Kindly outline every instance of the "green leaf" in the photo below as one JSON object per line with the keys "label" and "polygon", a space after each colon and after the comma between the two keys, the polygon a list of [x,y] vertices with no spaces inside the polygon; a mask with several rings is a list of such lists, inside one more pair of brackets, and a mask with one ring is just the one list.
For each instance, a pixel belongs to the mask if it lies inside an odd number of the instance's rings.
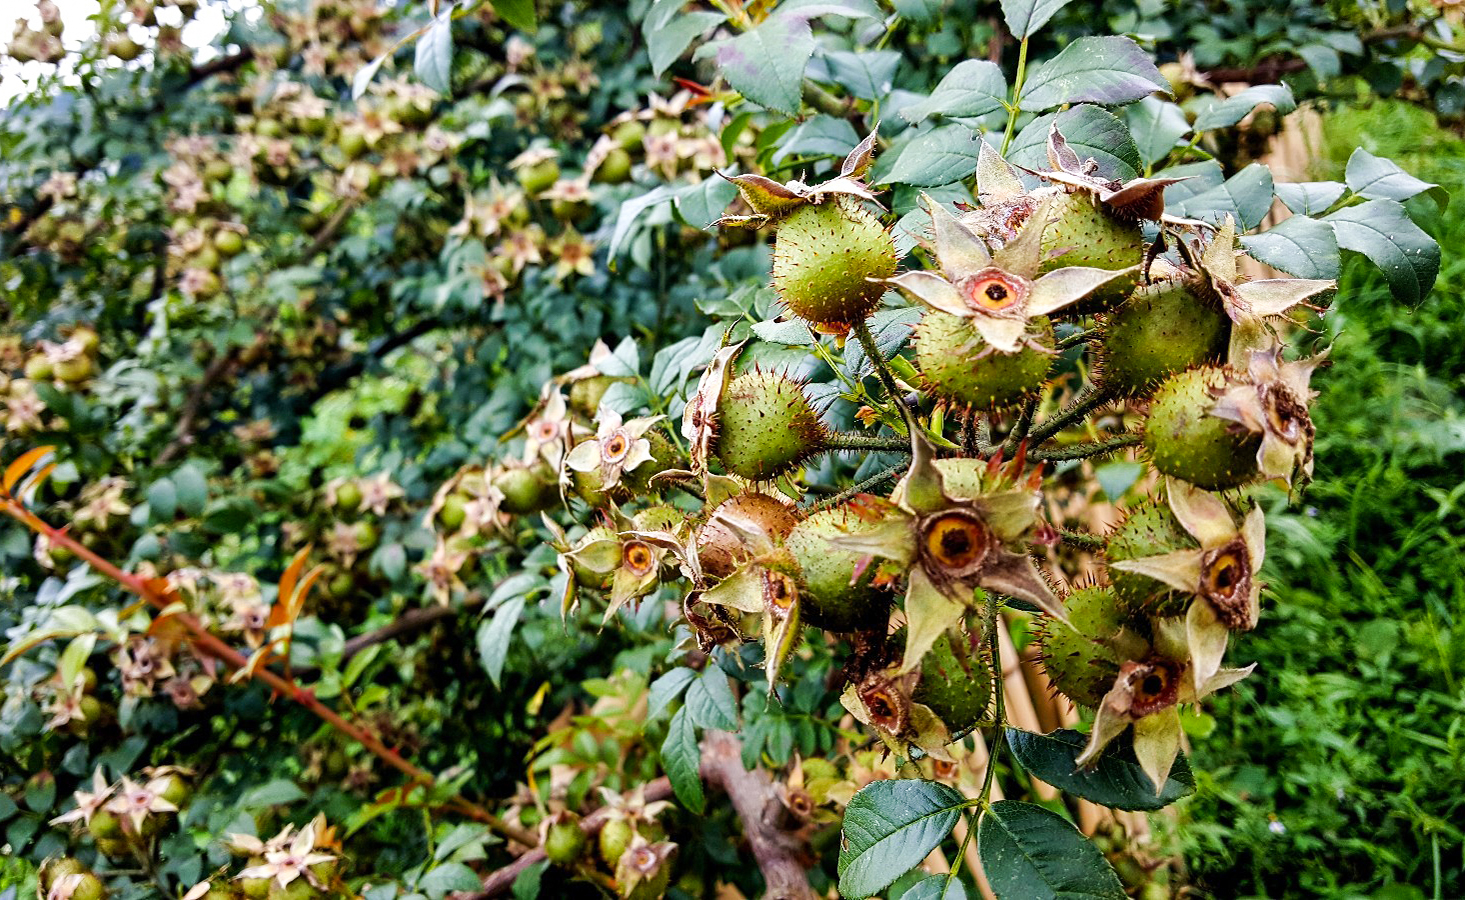
{"label": "green leaf", "polygon": [[669,706],[697,677],[695,670],[685,667],[678,667],[667,672],[655,680],[649,687],[646,720],[654,722]]}
{"label": "green leaf", "polygon": [[453,51],[451,8],[439,15],[427,28],[416,44],[414,63],[414,68],[417,78],[425,85],[443,95],[451,95],[451,74]]}
{"label": "green leaf", "polygon": [[903,18],[915,24],[923,24],[934,20],[939,14],[944,4],[944,0],[892,0],[892,4],[898,14]]}
{"label": "green leaf", "polygon": [[658,78],[673,64],[677,61],[694,40],[711,28],[725,21],[726,17],[720,13],[708,11],[696,11],[670,17],[664,21],[656,22],[658,9],[669,7],[674,13],[685,4],[679,0],[659,0],[643,23],[643,31],[654,74]]}
{"label": "green leaf", "polygon": [[1423,193],[1430,195],[1442,209],[1448,205],[1449,193],[1439,185],[1424,181],[1406,172],[1392,161],[1372,154],[1360,147],[1354,150],[1346,165],[1345,176],[1348,187],[1356,193],[1368,199],[1403,201]]}
{"label": "green leaf", "polygon": [[189,463],[179,468],[171,477],[176,493],[179,507],[187,517],[195,517],[203,514],[207,503],[207,483],[200,471]]}
{"label": "green leaf", "polygon": [[534,0],[490,0],[490,4],[496,13],[514,28],[525,31],[534,31],[537,26],[537,19]]}
{"label": "green leaf", "polygon": [[521,595],[508,599],[496,610],[492,619],[482,622],[477,631],[477,647],[481,662],[495,687],[499,687],[502,673],[512,633],[525,605],[525,596]]}
{"label": "green leaf", "polygon": [[1279,115],[1285,115],[1296,109],[1296,102],[1289,88],[1284,85],[1254,85],[1215,103],[1200,113],[1194,124],[1194,131],[1200,132],[1229,127],[1236,124],[1257,107],[1264,104],[1273,106]]}
{"label": "green leaf", "polygon": [[57,786],[54,778],[48,776],[29,780],[24,784],[23,797],[26,807],[32,812],[43,815],[49,813],[52,809],[56,800],[57,792]]}
{"label": "green leaf", "polygon": [[884,174],[872,176],[873,183],[900,183],[922,186],[944,185],[969,177],[975,170],[980,145],[980,141],[972,130],[958,123],[941,126],[907,140],[883,161]]}
{"label": "green leaf", "polygon": [[1090,103],[1112,106],[1133,102],[1157,92],[1169,95],[1169,84],[1142,48],[1130,38],[1121,36],[1087,37],[1076,38],[1056,56],[1034,68],[1030,73],[1019,102],[1023,111],[1042,112],[1067,104]]}
{"label": "green leaf", "polygon": [[713,176],[693,184],[688,185],[678,191],[675,198],[675,208],[685,222],[695,228],[704,229],[720,217],[738,193],[737,186],[727,179],[719,176]]}
{"label": "green leaf", "polygon": [[1054,120],[1070,147],[1082,158],[1091,157],[1098,161],[1100,174],[1123,182],[1138,176],[1141,163],[1139,151],[1125,124],[1109,111],[1092,105],[1080,105],[1064,111],[1035,118],[1016,136],[1007,155],[1008,162],[1028,168],[1048,169],[1047,142],[1050,128]]}
{"label": "green leaf", "polygon": [[737,729],[737,705],[726,675],[717,666],[709,666],[697,680],[690,685],[687,691],[685,706],[694,724],[705,729],[732,731]]}
{"label": "green leaf", "polygon": [[177,492],[171,480],[167,478],[162,478],[150,485],[146,493],[146,498],[149,506],[151,519],[154,523],[171,521],[176,515],[178,503]]}
{"label": "green leaf", "polygon": [[1260,234],[1243,236],[1241,240],[1248,253],[1257,260],[1296,277],[1307,278],[1336,279],[1339,275],[1340,261],[1338,242],[1333,228],[1323,222],[1301,215],[1297,215]]}
{"label": "green leaf", "polygon": [[1219,225],[1228,214],[1236,219],[1238,230],[1244,231],[1256,227],[1270,210],[1274,193],[1272,175],[1267,167],[1259,163],[1252,163],[1220,185],[1190,197],[1178,203],[1171,203],[1168,210],[1182,216],[1207,221]]}
{"label": "green leaf", "polygon": [[1428,294],[1439,272],[1441,257],[1439,245],[1412,221],[1402,205],[1393,200],[1371,200],[1360,205],[1345,208],[1321,220],[1333,226],[1339,246],[1366,256],[1383,272],[1396,299],[1408,304],[1416,304]]}
{"label": "green leaf", "polygon": [[789,157],[806,156],[828,156],[842,158],[859,143],[860,139],[851,123],[846,119],[825,115],[817,115],[804,120],[778,142],[778,147],[771,159],[776,166]]}
{"label": "green leaf", "polygon": [[917,865],[947,837],[968,801],[957,789],[934,781],[902,779],[875,781],[858,792],[847,805],[842,830],[843,838],[837,867],[840,893],[847,898],[864,898],[884,890],[897,878]]}
{"label": "green leaf", "polygon": [[1031,774],[1057,788],[1100,805],[1127,810],[1157,810],[1193,793],[1195,789],[1194,780],[1184,756],[1179,756],[1160,794],[1156,795],[1153,784],[1140,767],[1129,742],[1114,742],[1092,766],[1080,768],[1074,763],[1086,744],[1089,736],[1070,729],[1060,729],[1045,735],[1007,727],[1007,740],[1018,762]]}
{"label": "green leaf", "polygon": [[1279,183],[1274,186],[1277,197],[1294,213],[1311,216],[1324,213],[1334,205],[1343,195],[1347,189],[1341,182],[1320,182]]}
{"label": "green leaf", "polygon": [[1002,0],[1001,5],[1005,21],[1013,37],[1020,40],[1029,37],[1049,21],[1055,13],[1068,4],[1071,0]]}
{"label": "green leaf", "polygon": [[663,185],[641,196],[622,203],[620,207],[607,251],[608,259],[614,260],[636,221],[641,215],[651,208],[670,201],[675,197],[676,191],[671,185]]}
{"label": "green leaf", "polygon": [[1069,822],[1057,814],[1036,805],[1014,801],[998,801],[989,808],[978,828],[978,850],[985,875],[997,900],[1124,900],[1126,894],[1117,875],[1096,846],[1090,842]]}
{"label": "green leaf", "polygon": [[458,862],[446,862],[425,873],[417,884],[417,889],[425,893],[432,898],[441,898],[454,891],[477,891],[482,889],[483,885],[481,878],[468,865]]}
{"label": "green leaf", "polygon": [[668,732],[660,750],[663,768],[666,772],[677,798],[693,815],[701,815],[705,808],[706,798],[699,772],[700,762],[700,748],[697,742],[694,725],[688,711],[688,707],[683,706],[672,718]]}
{"label": "green leaf", "polygon": [[738,36],[715,45],[712,51],[718,68],[731,86],[749,100],[770,109],[792,115],[797,114],[802,100],[802,84],[805,68],[815,48],[815,41],[806,18],[780,15],[771,18]]}
{"label": "green leaf", "polygon": [[1183,110],[1177,104],[1154,97],[1147,97],[1126,109],[1126,119],[1141,158],[1146,165],[1154,165],[1168,156],[1183,136],[1190,132],[1191,128]]}
{"label": "green leaf", "polygon": [[353,101],[358,100],[363,96],[368,86],[390,54],[382,54],[355,72],[352,79],[352,89],[351,94]]}
{"label": "green leaf", "polygon": [[259,810],[271,806],[292,804],[304,799],[306,795],[294,782],[284,779],[276,779],[248,790],[240,798],[237,805],[244,810]]}
{"label": "green leaf", "polygon": [[533,900],[540,896],[543,875],[550,864],[549,859],[544,859],[523,869],[514,880],[511,890],[514,900]]}
{"label": "green leaf", "polygon": [[832,51],[824,54],[824,61],[831,79],[852,95],[858,98],[872,101],[884,96],[892,89],[895,73],[901,61],[901,54],[895,51],[878,51],[857,53],[845,51]]}
{"label": "green leaf", "polygon": [[943,77],[929,97],[902,110],[901,115],[912,123],[918,123],[933,115],[960,118],[979,117],[1003,108],[1008,90],[1004,75],[998,66],[986,60],[964,60]]}
{"label": "green leaf", "polygon": [[938,874],[926,877],[901,894],[899,900],[967,900],[967,892],[962,881],[944,874]]}

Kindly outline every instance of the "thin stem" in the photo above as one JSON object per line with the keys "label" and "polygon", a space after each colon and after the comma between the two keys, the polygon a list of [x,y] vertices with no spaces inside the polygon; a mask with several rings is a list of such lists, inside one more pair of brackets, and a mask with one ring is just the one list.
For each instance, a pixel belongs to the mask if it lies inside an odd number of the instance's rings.
{"label": "thin stem", "polygon": [[1093,552],[1102,551],[1106,545],[1105,539],[1090,534],[1064,529],[1059,532],[1062,542],[1078,549]]}
{"label": "thin stem", "polygon": [[909,466],[904,462],[888,468],[830,497],[820,501],[808,509],[811,513],[836,506],[856,495],[872,488],[900,474]]}
{"label": "thin stem", "polygon": [[944,898],[951,883],[956,877],[962,866],[966,855],[967,849],[976,831],[976,822],[974,817],[964,811],[962,813],[968,817],[966,833],[959,848],[955,861],[942,888],[942,897]]}
{"label": "thin stem", "polygon": [[1020,413],[1018,419],[1009,435],[1003,443],[1003,450],[1005,454],[1012,454],[1028,435],[1036,412],[1040,397],[1036,395],[1027,401]]}
{"label": "thin stem", "polygon": [[855,323],[853,330],[866,355],[870,360],[891,402],[897,404],[901,402],[902,393],[897,384],[865,321]]}
{"label": "thin stem", "polygon": [[1091,388],[1082,394],[1066,409],[1046,420],[1033,430],[1030,435],[1030,446],[1036,447],[1060,431],[1081,420],[1096,409],[1110,402],[1114,397],[1101,388]]}
{"label": "thin stem", "polygon": [[[343,734],[359,743],[374,755],[412,780],[430,787],[437,781],[431,773],[409,762],[364,728],[348,721],[317,699],[313,691],[291,682],[263,666],[251,666],[250,660],[209,631],[194,617],[186,613],[175,613],[170,616],[188,631],[195,648],[235,670],[241,670],[304,707]],[[45,535],[52,544],[64,547],[97,571],[161,611],[171,605],[171,599],[146,579],[124,571],[66,533],[49,525],[13,498],[0,496],[0,511],[36,532]],[[503,835],[529,847],[537,846],[538,840],[533,833],[503,820],[467,799],[457,796],[447,804],[460,814],[481,822]]]}
{"label": "thin stem", "polygon": [[1001,646],[997,630],[1002,622],[999,613],[999,602],[989,594],[987,606],[987,628],[996,701],[993,739],[987,743],[987,765],[979,798],[981,805],[986,808],[995,779],[995,773],[1001,750],[1005,725],[1005,707],[1004,703],[1005,687],[1004,675],[1001,659]]}
{"label": "thin stem", "polygon": [[999,155],[1005,157],[1015,133],[1015,126],[1020,110],[1020,100],[1025,81],[1028,46],[1028,38],[1023,38],[1020,43],[1018,64],[1013,88],[1012,101],[1009,107],[1009,117],[1004,134],[1003,140]]}
{"label": "thin stem", "polygon": [[891,437],[866,435],[850,432],[836,432],[826,437],[826,446],[831,449],[842,450],[863,450],[900,451],[909,453],[911,444],[908,439],[897,436]]}
{"label": "thin stem", "polygon": [[1060,352],[1082,343],[1086,343],[1098,339],[1100,335],[1100,329],[1095,328],[1079,331],[1057,341],[1054,348]]}
{"label": "thin stem", "polygon": [[805,78],[803,82],[804,97],[810,105],[820,112],[840,119],[849,113],[850,109],[846,103],[811,79]]}
{"label": "thin stem", "polygon": [[1110,439],[1061,447],[1048,450],[1038,450],[1031,453],[1029,458],[1035,461],[1045,460],[1052,461],[1083,459],[1106,454],[1113,451],[1143,443],[1143,436],[1136,433],[1126,433]]}

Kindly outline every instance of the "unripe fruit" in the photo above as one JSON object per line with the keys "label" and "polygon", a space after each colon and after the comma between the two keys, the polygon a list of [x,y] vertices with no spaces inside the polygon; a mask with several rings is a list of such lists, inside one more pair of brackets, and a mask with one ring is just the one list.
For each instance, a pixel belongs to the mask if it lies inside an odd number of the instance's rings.
{"label": "unripe fruit", "polygon": [[[272,879],[266,878],[249,878],[239,880],[239,884],[245,896],[254,900],[262,900],[268,896]],[[246,868],[264,864],[264,858],[256,856],[250,858],[246,864]]]}
{"label": "unripe fruit", "polygon": [[594,180],[601,183],[612,184],[621,184],[630,179],[633,162],[627,150],[618,147],[610,150],[601,164],[594,172]]}
{"label": "unripe fruit", "polygon": [[610,869],[614,870],[621,857],[629,846],[634,836],[634,828],[626,818],[616,817],[608,820],[601,829],[598,836],[598,847],[601,858]]}
{"label": "unripe fruit", "polygon": [[43,354],[37,353],[26,360],[24,367],[24,374],[26,378],[35,381],[49,381],[54,375],[54,367],[50,359]]}
{"label": "unripe fruit", "polygon": [[560,174],[560,168],[552,159],[537,164],[520,168],[517,172],[517,178],[522,188],[530,195],[536,195],[551,187],[558,181]]}
{"label": "unripe fruit", "polygon": [[446,497],[443,505],[438,514],[438,522],[444,528],[450,531],[455,531],[461,527],[466,518],[466,500],[461,494],[453,493]]}
{"label": "unripe fruit", "polygon": [[[1044,230],[1041,245],[1043,259],[1040,274],[1067,266],[1090,266],[1112,271],[1134,266],[1142,262],[1146,245],[1138,222],[1123,222],[1106,212],[1095,197],[1083,190],[1058,194],[1053,210],[1055,217]],[[1088,299],[1064,308],[1058,315],[1072,316],[1085,314],[1119,301],[1137,285],[1137,271],[1132,278],[1119,278],[1101,287]]]}
{"label": "unripe fruit", "polygon": [[379,539],[378,529],[371,522],[358,522],[355,528],[355,538],[360,549],[367,550],[375,547]]}
{"label": "unripe fruit", "polygon": [[657,425],[648,429],[643,436],[648,441],[651,460],[640,464],[633,469],[622,471],[621,483],[634,494],[639,495],[659,492],[650,483],[650,479],[660,472],[669,469],[685,468],[685,463],[662,427]]}
{"label": "unripe fruit", "polygon": [[89,695],[83,695],[78,702],[78,710],[81,714],[79,718],[72,719],[66,723],[67,730],[72,734],[78,737],[85,737],[89,732],[91,726],[99,720],[104,711],[103,705],[96,697]]}
{"label": "unripe fruit", "polygon": [[142,52],[142,46],[125,34],[117,34],[109,37],[106,42],[106,49],[108,53],[116,58],[125,62],[135,60]]}
{"label": "unripe fruit", "polygon": [[1144,426],[1144,442],[1156,470],[1209,490],[1222,490],[1238,486],[1252,480],[1257,474],[1256,454],[1262,437],[1244,430],[1234,423],[1209,414],[1214,402],[1214,391],[1226,386],[1228,370],[1217,367],[1205,367],[1181,373],[1164,382],[1152,398],[1149,414]]}
{"label": "unripe fruit", "polygon": [[1096,708],[1117,677],[1122,662],[1117,653],[1098,639],[1112,636],[1119,628],[1122,620],[1118,600],[1111,588],[1099,586],[1091,586],[1074,591],[1064,602],[1069,622],[1044,617],[1039,636],[1044,670],[1057,689],[1076,703]]}
{"label": "unripe fruit", "polygon": [[354,512],[360,508],[363,498],[360,488],[354,482],[346,482],[338,487],[335,492],[336,506],[341,512],[348,513]]}
{"label": "unripe fruit", "polygon": [[89,694],[94,693],[98,685],[99,680],[96,671],[89,666],[84,666],[80,671],[82,682],[82,689],[84,693]]}
{"label": "unripe fruit", "polygon": [[732,379],[725,390],[716,410],[718,432],[713,451],[729,473],[752,480],[772,479],[794,468],[805,459],[824,448],[825,430],[799,383],[779,374],[753,371]]}
{"label": "unripe fruit", "polygon": [[[1006,408],[1016,404],[1042,387],[1054,357],[1024,344],[1015,353],[1004,353],[991,348],[968,319],[930,310],[922,319],[915,338],[915,362],[922,375],[924,385],[935,397],[957,406],[988,410]],[[1053,331],[1046,319],[1040,317],[1030,322],[1029,338],[1045,348],[1053,348]]]}
{"label": "unripe fruit", "polygon": [[60,878],[68,875],[81,874],[87,871],[86,867],[80,860],[69,857],[60,857],[47,860],[41,865],[39,874],[41,886],[47,890]]}
{"label": "unripe fruit", "polygon": [[646,133],[646,127],[639,121],[631,120],[622,123],[615,128],[611,135],[621,149],[629,152],[641,146]]}
{"label": "unripe fruit", "polygon": [[214,182],[225,182],[233,176],[234,169],[226,159],[215,159],[208,162],[204,169],[204,176],[207,181]]}
{"label": "unripe fruit", "polygon": [[[1197,543],[1174,516],[1166,505],[1151,499],[1131,509],[1120,527],[1107,539],[1104,558],[1110,563],[1125,561],[1161,555],[1184,549],[1195,549]],[[1118,570],[1110,566],[1109,577],[1116,595],[1125,608],[1135,613],[1164,617],[1183,614],[1191,596],[1147,576]]]}
{"label": "unripe fruit", "polygon": [[1127,396],[1141,395],[1153,389],[1167,377],[1197,366],[1221,362],[1225,357],[1230,337],[1230,320],[1220,306],[1194,292],[1182,281],[1174,280],[1143,286],[1104,319],[1098,378],[1106,389]]}
{"label": "unripe fruit", "polygon": [[948,630],[941,635],[921,659],[921,677],[911,696],[912,701],[928,706],[953,734],[961,733],[990,720],[992,693],[991,666],[979,636]]}
{"label": "unripe fruit", "polygon": [[867,564],[863,572],[857,572],[860,564],[866,561],[863,554],[835,546],[830,539],[856,531],[863,520],[846,504],[814,513],[796,526],[788,536],[785,546],[799,566],[800,596],[800,613],[805,623],[830,631],[849,632],[882,626],[888,613],[891,597],[889,590],[872,584],[878,566]]}
{"label": "unripe fruit", "polygon": [[163,783],[158,792],[161,798],[177,806],[181,809],[187,804],[192,795],[192,790],[185,780],[176,774],[168,774],[161,779]]}
{"label": "unripe fruit", "polygon": [[720,578],[729,576],[748,555],[748,551],[736,533],[718,519],[721,514],[739,521],[748,521],[761,528],[776,543],[782,542],[799,523],[799,514],[793,506],[770,495],[757,492],[751,492],[731,497],[715,508],[704,525],[698,529],[696,541],[698,558],[704,573]]}
{"label": "unripe fruit", "polygon": [[99,842],[110,839],[119,839],[123,836],[121,821],[111,812],[104,810],[98,810],[92,814],[87,825],[87,830],[95,840]]}
{"label": "unripe fruit", "polygon": [[567,400],[569,407],[574,411],[592,419],[598,411],[600,401],[607,389],[613,384],[630,379],[618,376],[597,375],[577,380],[571,384]]}
{"label": "unripe fruit", "polygon": [[109,859],[118,860],[128,856],[131,852],[131,846],[125,837],[118,837],[97,838],[95,843],[98,852]]}
{"label": "unripe fruit", "polygon": [[681,127],[679,120],[663,117],[659,117],[652,120],[644,133],[654,137],[661,137],[678,133]]}
{"label": "unripe fruit", "polygon": [[[571,573],[579,586],[604,589],[610,585],[611,573],[598,573],[580,564],[573,555],[570,559],[571,565]],[[614,541],[618,540],[616,531],[608,526],[600,525],[588,530],[586,534],[575,543],[575,547],[583,547],[597,541],[607,540]]]}
{"label": "unripe fruit", "polygon": [[523,466],[512,466],[505,469],[493,478],[492,485],[502,491],[504,495],[500,507],[503,511],[516,515],[531,514],[550,507],[557,502],[557,489],[551,477],[546,477],[547,473]]}
{"label": "unripe fruit", "polygon": [[244,250],[244,239],[237,231],[225,230],[217,233],[214,237],[213,243],[215,248],[222,256],[232,258]]}
{"label": "unripe fruit", "polygon": [[94,365],[92,359],[87,356],[79,356],[59,361],[54,364],[54,376],[67,384],[76,384],[87,380],[94,372]]}
{"label": "unripe fruit", "polygon": [[90,872],[86,872],[81,875],[80,880],[74,883],[69,896],[70,900],[103,900],[108,895],[104,884],[98,876]]}
{"label": "unripe fruit", "polygon": [[338,136],[337,145],[343,154],[349,159],[356,159],[366,152],[368,146],[365,134],[355,129],[348,128],[342,130]]}
{"label": "unripe fruit", "polygon": [[576,820],[555,821],[548,829],[544,845],[546,854],[550,861],[560,866],[570,866],[580,858],[587,844],[586,836]]}
{"label": "unripe fruit", "polygon": [[875,217],[854,201],[844,199],[799,207],[778,225],[772,268],[774,286],[784,303],[795,314],[812,323],[839,327],[861,322],[875,309],[887,288],[869,279],[885,279],[893,276],[898,262],[892,237]]}

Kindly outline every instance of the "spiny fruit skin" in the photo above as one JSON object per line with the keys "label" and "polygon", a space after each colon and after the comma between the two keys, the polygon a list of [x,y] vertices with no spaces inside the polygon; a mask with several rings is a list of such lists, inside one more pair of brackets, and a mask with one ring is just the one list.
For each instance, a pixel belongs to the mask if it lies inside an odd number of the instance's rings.
{"label": "spiny fruit skin", "polygon": [[[1114,271],[1142,263],[1146,243],[1138,223],[1122,222],[1104,211],[1095,198],[1082,190],[1059,194],[1055,200],[1054,218],[1044,229],[1041,246],[1044,261],[1040,273],[1068,266],[1088,266]],[[1064,317],[1090,313],[1122,299],[1137,283],[1137,274],[1134,279],[1120,278],[1102,287],[1090,298],[1062,310]]]}
{"label": "spiny fruit skin", "polygon": [[[989,410],[1011,407],[1042,387],[1053,360],[1052,356],[1025,345],[1013,353],[1004,353],[990,348],[970,320],[931,310],[923,317],[915,338],[915,361],[927,389],[938,398],[958,406]],[[1054,330],[1045,318],[1037,318],[1031,325],[1029,335],[1037,344],[1052,349]]]}
{"label": "spiny fruit skin", "polygon": [[1042,649],[1042,663],[1046,673],[1057,689],[1076,703],[1096,708],[1117,677],[1122,661],[1114,651],[1096,639],[1112,636],[1122,624],[1120,605],[1112,589],[1105,586],[1092,586],[1075,590],[1064,602],[1070,622],[1044,618],[1039,638]]}
{"label": "spiny fruit skin", "polygon": [[922,659],[920,680],[912,694],[912,700],[927,706],[938,716],[954,735],[990,720],[989,708],[992,698],[992,681],[989,661],[982,648],[979,636],[947,630],[935,643]]}
{"label": "spiny fruit skin", "polygon": [[568,394],[568,404],[571,410],[592,419],[598,411],[600,402],[607,389],[614,383],[631,380],[625,377],[604,375],[592,375],[592,376],[574,381],[570,386]]}
{"label": "spiny fruit skin", "polygon": [[[1144,558],[1197,547],[1197,543],[1182,526],[1166,506],[1151,498],[1131,509],[1124,522],[1108,539],[1105,550],[1105,559],[1110,563]],[[1146,576],[1121,571],[1110,567],[1109,578],[1118,599],[1128,611],[1163,617],[1178,615],[1184,612],[1190,596]]]}
{"label": "spiny fruit skin", "polygon": [[1198,366],[1220,362],[1225,358],[1230,336],[1230,320],[1220,306],[1194,292],[1182,280],[1168,280],[1141,287],[1127,300],[1107,315],[1104,321],[1098,378],[1107,390],[1130,396],[1146,394],[1169,376]]}
{"label": "spiny fruit skin", "polygon": [[601,829],[598,835],[598,849],[602,859],[610,869],[614,870],[621,857],[629,846],[634,836],[634,828],[626,818],[615,817],[608,820]]}
{"label": "spiny fruit skin", "polygon": [[872,584],[876,566],[870,565],[855,579],[856,568],[864,558],[861,554],[843,549],[830,543],[831,538],[850,533],[860,525],[860,518],[847,504],[814,513],[796,526],[788,536],[785,546],[799,566],[800,610],[805,623],[830,631],[847,632],[877,627],[885,621],[890,603],[890,591]]}
{"label": "spiny fruit skin", "polygon": [[782,375],[758,371],[752,371],[734,378],[726,388],[717,409],[718,434],[713,451],[729,473],[751,480],[772,479],[788,471],[825,446],[826,432],[800,384]]}
{"label": "spiny fruit skin", "polygon": [[664,470],[683,468],[685,464],[677,450],[660,426],[655,426],[646,431],[644,438],[649,442],[652,459],[622,473],[622,482],[633,493],[639,495],[656,492],[650,482],[651,478]]}
{"label": "spiny fruit skin", "polygon": [[668,505],[658,504],[643,509],[635,514],[632,518],[635,529],[639,531],[672,531],[686,520],[686,514],[677,508]]}
{"label": "spiny fruit skin", "polygon": [[546,856],[557,865],[568,866],[578,860],[585,848],[587,840],[584,832],[576,821],[559,821],[551,825],[547,832],[545,843]]}
{"label": "spiny fruit skin", "polygon": [[1226,385],[1230,371],[1220,367],[1202,367],[1171,376],[1154,394],[1144,429],[1144,442],[1156,470],[1208,490],[1230,489],[1253,480],[1257,473],[1256,455],[1262,438],[1239,428],[1233,423],[1209,414],[1214,402],[1213,391]]}
{"label": "spiny fruit skin", "polygon": [[746,559],[748,552],[743,542],[733,530],[717,519],[721,513],[754,523],[765,531],[775,543],[783,541],[800,521],[800,516],[793,506],[773,496],[758,492],[750,492],[731,497],[717,506],[709,516],[707,522],[698,529],[696,541],[698,558],[704,573],[721,578],[730,575],[739,563]]}
{"label": "spiny fruit skin", "polygon": [[516,515],[530,514],[549,508],[559,502],[552,472],[546,466],[536,467],[512,466],[505,469],[493,478],[492,484],[504,494],[500,506],[503,511]]}
{"label": "spiny fruit skin", "polygon": [[799,207],[779,224],[773,258],[773,285],[791,312],[812,323],[838,326],[863,321],[875,308],[887,288],[869,280],[893,277],[898,262],[893,240],[875,217],[851,200],[840,200]]}

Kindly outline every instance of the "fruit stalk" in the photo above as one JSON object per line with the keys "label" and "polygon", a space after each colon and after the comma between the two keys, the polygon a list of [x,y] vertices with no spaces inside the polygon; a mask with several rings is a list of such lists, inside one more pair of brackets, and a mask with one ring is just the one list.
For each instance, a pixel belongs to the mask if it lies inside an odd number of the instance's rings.
{"label": "fruit stalk", "polygon": [[1143,442],[1143,435],[1135,433],[1126,433],[1109,439],[1044,450],[1037,450],[1028,455],[1034,461],[1055,461],[1084,459],[1105,454],[1122,448],[1139,445]]}
{"label": "fruit stalk", "polygon": [[869,358],[882,385],[886,391],[889,399],[894,403],[900,404],[902,393],[896,382],[865,321],[855,322],[853,330],[865,354]]}
{"label": "fruit stalk", "polygon": [[846,432],[838,432],[828,436],[827,445],[830,449],[851,450],[872,450],[910,452],[909,440],[901,437],[885,437]]}
{"label": "fruit stalk", "polygon": [[1065,410],[1046,420],[1030,433],[1030,445],[1037,446],[1062,430],[1082,420],[1095,410],[1110,402],[1113,398],[1104,389],[1091,387],[1083,393]]}

